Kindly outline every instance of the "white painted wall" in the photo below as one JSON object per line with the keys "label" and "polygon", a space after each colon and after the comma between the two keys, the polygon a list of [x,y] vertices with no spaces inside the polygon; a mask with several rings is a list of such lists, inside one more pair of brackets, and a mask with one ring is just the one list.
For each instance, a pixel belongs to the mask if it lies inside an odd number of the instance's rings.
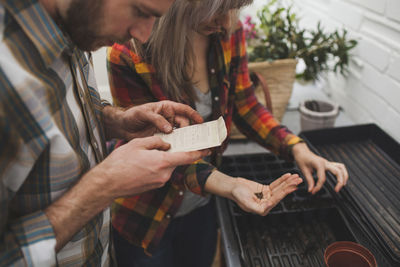
{"label": "white painted wall", "polygon": [[[350,75],[346,78],[329,75],[329,80],[326,92],[343,107],[350,118],[357,123],[373,122],[377,124],[400,142],[400,0],[294,0],[293,3],[301,18],[301,25],[308,27],[315,27],[319,19],[327,30],[345,27],[349,32],[351,37],[359,40],[359,46],[353,51],[354,56],[350,68]],[[255,14],[255,10],[267,0],[255,0],[253,6],[243,11],[250,14]]]}
{"label": "white painted wall", "polygon": [[112,103],[112,99],[109,87],[108,75],[107,71],[106,62],[106,48],[104,47],[93,53],[92,52],[95,75],[99,91],[102,98],[107,100],[111,103]]}

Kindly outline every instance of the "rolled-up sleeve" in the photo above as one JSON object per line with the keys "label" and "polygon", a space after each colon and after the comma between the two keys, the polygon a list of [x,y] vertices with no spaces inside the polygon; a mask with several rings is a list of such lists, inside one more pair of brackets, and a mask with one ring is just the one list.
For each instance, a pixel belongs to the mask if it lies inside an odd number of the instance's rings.
{"label": "rolled-up sleeve", "polygon": [[302,141],[299,137],[290,132],[287,128],[279,123],[273,116],[257,99],[254,93],[254,87],[250,79],[247,59],[245,37],[241,26],[231,37],[232,53],[232,69],[236,70],[232,75],[231,79],[235,86],[235,106],[233,114],[233,120],[240,131],[253,140],[275,153],[287,159],[292,159],[292,155],[291,150],[294,145]]}
{"label": "rolled-up sleeve", "polygon": [[26,156],[23,151],[21,143],[17,141],[16,135],[0,107],[0,145],[1,149],[0,154],[0,220],[0,266],[56,266],[56,254],[55,249],[56,241],[53,229],[47,217],[43,211],[38,211],[13,219],[13,215],[9,208],[16,193],[24,181],[32,166],[26,163],[22,165],[20,158]]}
{"label": "rolled-up sleeve", "polygon": [[180,166],[176,168],[171,178],[172,183],[191,191],[197,194],[204,195],[208,194],[204,190],[205,183],[210,175],[217,168],[206,161],[202,160],[199,160],[189,165]]}
{"label": "rolled-up sleeve", "polygon": [[55,249],[56,241],[53,229],[47,217],[43,211],[38,211],[36,212],[19,218],[6,226],[6,231],[2,232],[2,242],[0,254],[0,265],[5,266],[13,265],[14,266],[56,266],[56,254]]}

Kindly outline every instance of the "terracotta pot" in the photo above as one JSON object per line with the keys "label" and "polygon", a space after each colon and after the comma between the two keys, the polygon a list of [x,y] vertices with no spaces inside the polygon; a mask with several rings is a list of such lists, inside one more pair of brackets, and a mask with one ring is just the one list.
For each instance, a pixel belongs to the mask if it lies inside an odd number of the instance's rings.
{"label": "terracotta pot", "polygon": [[324,256],[325,263],[327,267],[377,267],[376,259],[373,255],[368,249],[357,243],[352,242],[348,241],[340,241],[331,244],[327,247],[325,251]]}

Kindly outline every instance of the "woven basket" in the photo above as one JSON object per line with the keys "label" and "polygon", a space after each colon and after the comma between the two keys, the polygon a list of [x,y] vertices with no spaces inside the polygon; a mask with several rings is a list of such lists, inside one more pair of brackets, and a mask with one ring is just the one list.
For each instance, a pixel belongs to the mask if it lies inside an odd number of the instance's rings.
{"label": "woven basket", "polygon": [[[272,112],[275,118],[279,121],[281,121],[285,112],[292,93],[293,85],[295,78],[295,73],[297,62],[295,59],[283,59],[281,60],[277,60],[270,62],[267,61],[263,62],[255,62],[249,63],[248,67],[250,73],[255,72],[261,74],[265,80],[268,87],[272,104]],[[255,94],[259,102],[265,106],[266,106],[264,90],[260,85],[255,88]],[[241,139],[245,137],[233,125],[230,137],[233,139]]]}

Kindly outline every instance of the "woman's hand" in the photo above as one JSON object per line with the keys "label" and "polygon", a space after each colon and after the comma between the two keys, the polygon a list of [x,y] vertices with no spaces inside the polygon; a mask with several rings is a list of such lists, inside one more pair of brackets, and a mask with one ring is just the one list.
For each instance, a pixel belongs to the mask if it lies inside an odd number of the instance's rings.
{"label": "woman's hand", "polygon": [[243,178],[233,178],[218,171],[214,171],[207,180],[205,186],[206,191],[235,201],[242,209],[248,212],[252,212],[264,216],[286,196],[296,190],[298,185],[303,181],[297,174],[286,174],[282,176],[269,185],[265,185]]}
{"label": "woman's hand", "polygon": [[270,210],[276,206],[284,197],[296,190],[298,185],[302,182],[302,179],[296,174],[287,173],[274,181],[269,185],[265,185],[243,178],[236,178],[236,186],[233,187],[232,192],[232,198],[243,210],[264,216],[268,214]]}
{"label": "woman's hand", "polygon": [[[308,184],[308,191],[314,194],[318,192],[326,181],[326,171],[329,171],[335,175],[337,179],[337,183],[335,187],[335,191],[338,192],[340,191],[342,187],[346,185],[349,177],[347,170],[344,164],[336,162],[332,162],[325,159],[311,152],[305,143],[299,143],[293,146],[293,155],[296,162],[298,166],[302,172]],[[316,171],[318,179],[316,186],[312,175],[314,171]]]}

